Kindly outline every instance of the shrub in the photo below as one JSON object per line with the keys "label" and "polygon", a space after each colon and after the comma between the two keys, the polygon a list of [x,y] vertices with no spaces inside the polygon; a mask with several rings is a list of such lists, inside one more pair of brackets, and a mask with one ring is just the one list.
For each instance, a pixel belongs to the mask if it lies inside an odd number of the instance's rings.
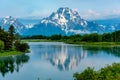
{"label": "shrub", "polygon": [[19,41],[16,41],[14,45],[16,50],[20,51],[25,52],[29,49],[29,45],[27,43],[23,43]]}
{"label": "shrub", "polygon": [[0,53],[4,48],[4,42],[0,40]]}
{"label": "shrub", "polygon": [[95,70],[89,67],[88,68],[81,73],[82,74],[76,73],[75,73],[73,77],[77,78],[75,79],[78,80],[96,80],[97,79],[97,75],[96,77],[97,73],[98,72],[94,71]]}
{"label": "shrub", "polygon": [[16,50],[19,50],[20,45],[20,41],[15,41],[14,46]]}
{"label": "shrub", "polygon": [[96,71],[93,69],[89,68],[85,70],[81,73],[75,73],[73,77],[76,79],[74,80],[120,80],[120,63],[116,63],[112,64],[112,66],[108,65],[107,67],[102,68],[98,71]]}
{"label": "shrub", "polygon": [[24,52],[29,49],[29,47],[27,43],[21,43],[20,46],[20,51]]}

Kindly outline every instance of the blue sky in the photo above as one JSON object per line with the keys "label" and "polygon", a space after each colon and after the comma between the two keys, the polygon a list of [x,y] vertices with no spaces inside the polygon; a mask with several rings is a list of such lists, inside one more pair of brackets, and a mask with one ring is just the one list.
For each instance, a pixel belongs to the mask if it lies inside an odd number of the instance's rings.
{"label": "blue sky", "polygon": [[72,9],[78,10],[79,14],[80,12],[81,17],[85,18],[86,19],[98,19],[114,17],[119,17],[120,15],[120,0],[0,0],[0,17],[4,17],[10,15],[16,17],[22,17],[35,16],[39,16],[44,17],[49,16],[54,10],[54,12],[60,7],[68,7]]}

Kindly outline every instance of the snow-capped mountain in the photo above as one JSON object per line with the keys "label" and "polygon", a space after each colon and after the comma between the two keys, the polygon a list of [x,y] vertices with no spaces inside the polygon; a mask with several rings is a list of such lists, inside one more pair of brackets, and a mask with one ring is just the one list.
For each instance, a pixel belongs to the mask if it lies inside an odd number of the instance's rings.
{"label": "snow-capped mountain", "polygon": [[19,33],[21,35],[43,35],[50,36],[54,34],[69,35],[80,34],[84,34],[89,33],[87,34],[93,33],[97,33],[112,32],[118,30],[120,30],[120,23],[118,19],[116,22],[116,19],[110,20],[105,20],[91,21],[83,20],[85,19],[81,18],[79,13],[75,10],[73,10],[67,7],[61,7],[63,8],[59,8],[56,12],[54,12],[49,16],[40,20],[40,21],[37,19],[31,19],[17,18],[17,19],[10,16],[6,16],[5,18],[0,19],[0,26],[1,26],[6,30],[8,30],[10,25],[13,25],[15,27],[16,33]]}
{"label": "snow-capped mountain", "polygon": [[16,33],[23,34],[23,32],[27,29],[21,22],[20,23],[18,19],[14,18],[11,16],[7,16],[0,21],[0,25],[3,29],[4,27],[4,30],[8,30],[11,24],[12,25],[13,25],[15,29]]}
{"label": "snow-capped mountain", "polygon": [[60,8],[55,12],[53,12],[49,17],[43,18],[44,19],[40,20],[40,23],[35,25],[34,26],[30,31],[29,33],[31,33],[32,31],[33,35],[35,35],[39,34],[43,35],[47,35],[60,34],[66,35],[79,34],[92,33],[96,32],[98,33],[102,33],[104,29],[103,28],[103,27],[94,22],[90,22],[83,19],[82,19],[77,11],[70,9],[67,7],[62,7],[64,8]]}

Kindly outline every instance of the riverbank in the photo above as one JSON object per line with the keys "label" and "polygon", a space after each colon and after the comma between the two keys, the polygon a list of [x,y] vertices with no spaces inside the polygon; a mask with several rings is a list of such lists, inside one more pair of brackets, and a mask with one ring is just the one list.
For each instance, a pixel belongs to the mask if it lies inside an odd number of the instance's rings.
{"label": "riverbank", "polygon": [[101,46],[108,46],[106,45],[110,46],[109,45],[115,46],[119,46],[120,44],[120,42],[75,42],[64,40],[55,40],[41,39],[25,39],[21,41],[24,42],[63,42],[69,44],[74,44],[83,45],[96,46],[100,45]]}
{"label": "riverbank", "polygon": [[55,42],[53,40],[43,39],[24,39],[20,41],[24,42]]}
{"label": "riverbank", "polygon": [[97,45],[104,46],[108,46],[106,45],[110,46],[109,45],[115,46],[113,45],[118,46],[120,45],[120,42],[67,42],[65,43],[72,44],[76,44],[83,45],[96,46],[94,45],[99,46]]}
{"label": "riverbank", "polygon": [[7,50],[9,51],[4,51],[0,52],[0,57],[4,57],[8,56],[19,55],[23,54],[24,53],[19,51],[13,50],[11,51]]}

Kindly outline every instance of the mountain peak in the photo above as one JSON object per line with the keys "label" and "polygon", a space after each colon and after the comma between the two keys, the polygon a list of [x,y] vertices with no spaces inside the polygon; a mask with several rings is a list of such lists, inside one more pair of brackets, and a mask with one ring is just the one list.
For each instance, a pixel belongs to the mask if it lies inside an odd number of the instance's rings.
{"label": "mountain peak", "polygon": [[60,7],[57,11],[57,13],[61,13],[62,15],[63,12],[67,12],[72,11],[70,8],[66,7]]}
{"label": "mountain peak", "polygon": [[0,26],[1,26],[5,29],[3,30],[8,30],[11,24],[12,25],[13,25],[17,33],[21,33],[26,27],[20,22],[18,22],[20,21],[15,18],[11,16],[7,16],[3,18],[0,22]]}
{"label": "mountain peak", "polygon": [[56,11],[59,13],[68,13],[79,14],[76,10],[71,9],[67,7],[61,7]]}
{"label": "mountain peak", "polygon": [[4,18],[12,18],[12,16],[7,16]]}
{"label": "mountain peak", "polygon": [[78,12],[71,9],[67,7],[63,7],[59,8],[55,13],[54,11],[49,17],[42,19],[42,21],[40,22],[48,24],[46,23],[52,23],[56,25],[67,26],[67,23],[76,23],[76,24],[80,23],[82,19],[81,18]]}
{"label": "mountain peak", "polygon": [[[92,33],[96,32],[100,33],[102,32],[101,30],[101,26],[99,26],[99,25],[92,22],[87,21],[81,18],[78,12],[78,11],[70,9],[71,8],[65,7],[60,7],[57,11],[52,13],[51,15],[47,17],[42,19],[40,22],[40,24],[34,26],[36,26],[36,29],[41,27],[38,26],[44,26],[40,28],[46,29],[45,30],[46,32],[50,32],[53,31],[51,32],[58,31],[55,33],[60,33],[68,35],[77,34],[81,34]],[[43,33],[42,30],[41,33]],[[61,32],[58,32],[59,31]]]}
{"label": "mountain peak", "polygon": [[58,9],[56,13],[64,15],[64,16],[66,19],[73,18],[71,19],[78,17],[80,18],[80,16],[78,12],[67,7],[62,7]]}

